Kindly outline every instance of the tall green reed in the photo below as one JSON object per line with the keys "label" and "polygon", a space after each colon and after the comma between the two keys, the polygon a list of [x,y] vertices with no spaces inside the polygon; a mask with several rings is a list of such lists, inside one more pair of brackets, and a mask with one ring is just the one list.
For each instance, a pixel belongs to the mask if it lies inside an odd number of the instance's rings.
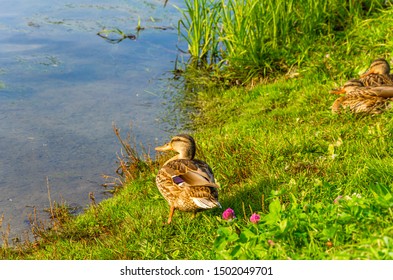
{"label": "tall green reed", "polygon": [[220,5],[213,0],[185,0],[186,9],[184,10],[177,7],[180,12],[182,13],[183,17],[179,22],[178,30],[182,37],[185,38],[188,44],[188,52],[190,52],[192,64],[200,65],[204,65],[216,63],[219,51],[218,46],[218,28]]}
{"label": "tall green reed", "polygon": [[181,10],[183,18],[179,23],[179,32],[188,44],[188,51],[193,65],[214,67],[220,69],[229,69],[232,76],[243,81],[248,81],[254,77],[288,70],[291,65],[301,63],[307,51],[319,37],[344,30],[350,26],[352,22],[382,7],[386,4],[383,0],[346,1],[334,0],[279,0],[275,1],[259,0],[185,0],[186,8]]}

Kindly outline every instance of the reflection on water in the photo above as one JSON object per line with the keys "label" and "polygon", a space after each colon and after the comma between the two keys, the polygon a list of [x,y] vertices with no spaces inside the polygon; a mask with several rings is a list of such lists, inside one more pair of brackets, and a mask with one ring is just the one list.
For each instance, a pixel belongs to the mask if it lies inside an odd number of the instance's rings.
{"label": "reflection on water", "polygon": [[[147,145],[169,138],[165,123],[160,119],[166,107],[162,105],[165,93],[171,90],[168,80],[177,54],[177,32],[173,29],[160,30],[152,27],[159,26],[176,26],[179,14],[170,4],[164,9],[162,0],[122,0],[107,1],[97,0],[80,1],[74,0],[65,1],[43,0],[34,1],[12,0],[3,0],[0,12],[0,82],[5,85],[0,90],[0,215],[4,214],[5,222],[11,224],[12,233],[19,233],[28,226],[28,216],[32,211],[31,205],[41,209],[49,206],[46,177],[50,185],[52,200],[85,207],[89,203],[88,192],[94,192],[97,200],[104,199],[101,174],[114,175],[116,154],[121,148],[112,130],[113,121],[126,134],[131,121],[133,134],[138,140]],[[138,19],[147,28],[141,32],[136,40],[124,40],[118,44],[109,44],[96,34],[104,28],[117,28],[134,34]],[[171,4],[182,2],[171,0]]]}

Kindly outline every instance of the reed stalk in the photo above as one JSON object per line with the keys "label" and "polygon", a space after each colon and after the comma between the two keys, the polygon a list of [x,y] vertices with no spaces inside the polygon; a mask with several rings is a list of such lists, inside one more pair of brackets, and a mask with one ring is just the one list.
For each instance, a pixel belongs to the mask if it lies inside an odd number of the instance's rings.
{"label": "reed stalk", "polygon": [[220,6],[218,2],[213,0],[185,0],[186,7],[184,10],[177,7],[183,17],[179,22],[178,30],[180,35],[188,42],[188,51],[190,54],[192,63],[199,65],[212,63],[216,62],[216,59],[218,51],[218,23]]}

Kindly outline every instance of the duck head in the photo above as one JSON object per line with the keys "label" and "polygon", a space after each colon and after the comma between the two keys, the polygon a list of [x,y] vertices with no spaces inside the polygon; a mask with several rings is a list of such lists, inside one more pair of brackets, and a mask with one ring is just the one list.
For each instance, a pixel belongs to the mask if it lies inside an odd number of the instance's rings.
{"label": "duck head", "polygon": [[195,156],[196,149],[196,145],[194,140],[190,135],[184,134],[180,134],[175,136],[171,139],[171,141],[161,146],[156,147],[155,150],[163,152],[168,151],[174,151],[178,153],[175,157],[174,157],[169,160],[180,159],[193,159]]}
{"label": "duck head", "polygon": [[361,78],[363,78],[371,74],[373,74],[388,75],[390,72],[390,66],[386,59],[380,58],[375,60],[371,63],[371,64],[369,68],[365,73],[361,75]]}

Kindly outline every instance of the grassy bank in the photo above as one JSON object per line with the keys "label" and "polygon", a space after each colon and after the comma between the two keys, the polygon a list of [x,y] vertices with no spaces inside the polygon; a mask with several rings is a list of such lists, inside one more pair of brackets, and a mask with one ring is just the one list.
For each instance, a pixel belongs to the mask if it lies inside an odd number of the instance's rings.
{"label": "grassy bank", "polygon": [[[357,77],[377,56],[392,59],[393,9],[386,9],[363,20],[355,21],[343,31],[320,36],[304,54],[303,62],[291,68],[288,72],[269,82],[251,87],[233,87],[229,89],[206,87],[184,97],[188,103],[192,102],[191,124],[198,147],[197,157],[206,160],[212,167],[220,186],[220,202],[224,208],[198,214],[194,220],[189,213],[176,212],[171,226],[162,226],[168,215],[168,206],[155,186],[155,174],[165,158],[154,160],[136,157],[130,150],[132,165],[125,164],[125,170],[131,170],[130,174],[122,173],[127,179],[112,198],[91,206],[86,213],[76,217],[58,216],[59,221],[53,231],[37,231],[39,239],[10,249],[2,248],[0,252],[3,259],[393,259],[393,184],[393,150],[390,142],[393,136],[392,111],[376,116],[331,115],[330,107],[336,97],[329,94],[329,90],[351,77]],[[222,221],[221,214],[228,207],[236,212],[236,220]],[[262,217],[258,224],[250,223],[249,218],[255,212]]]}

